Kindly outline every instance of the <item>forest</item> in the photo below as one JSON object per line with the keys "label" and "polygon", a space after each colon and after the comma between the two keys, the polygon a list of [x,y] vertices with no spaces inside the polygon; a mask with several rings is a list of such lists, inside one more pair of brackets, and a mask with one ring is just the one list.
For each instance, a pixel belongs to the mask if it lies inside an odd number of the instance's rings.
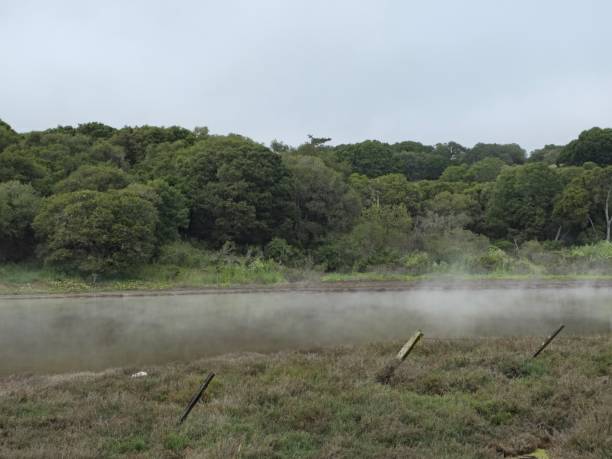
{"label": "forest", "polygon": [[205,126],[192,129],[148,126],[115,128],[97,122],[19,133],[0,120],[0,271],[22,266],[43,267],[93,280],[119,276],[146,276],[154,271],[166,279],[178,278],[185,268],[219,274],[237,269],[273,273],[286,269],[333,273],[393,273],[411,275],[456,272],[472,273],[551,274],[606,273],[612,266],[610,197],[612,192],[612,129],[595,127],[584,131],[566,145],[548,145],[528,153],[517,144],[478,143],[470,148],[455,142],[426,145],[411,140],[391,144],[375,140],[332,146],[330,138],[308,135],[303,144],[294,147],[277,140],[266,146],[238,134],[214,135]]}

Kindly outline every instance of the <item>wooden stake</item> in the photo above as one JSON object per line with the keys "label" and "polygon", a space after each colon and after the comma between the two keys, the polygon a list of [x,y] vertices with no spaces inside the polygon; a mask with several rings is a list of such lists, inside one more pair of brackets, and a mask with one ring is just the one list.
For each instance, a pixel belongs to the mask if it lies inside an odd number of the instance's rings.
{"label": "wooden stake", "polygon": [[401,348],[396,357],[400,362],[404,361],[408,355],[412,350],[424,334],[419,330],[418,330],[402,348]]}
{"label": "wooden stake", "polygon": [[562,330],[563,330],[564,326],[563,323],[557,330],[544,341],[537,351],[533,354],[532,358],[536,358],[550,343]]}
{"label": "wooden stake", "polygon": [[423,335],[422,331],[418,330],[417,331],[404,346],[400,349],[395,358],[380,371],[376,375],[376,379],[379,383],[388,384],[398,366],[404,361]]}
{"label": "wooden stake", "polygon": [[211,372],[207,377],[198,390],[195,395],[194,395],[185,409],[178,423],[180,426],[183,422],[187,417],[195,405],[200,399],[206,389],[212,380],[215,374]]}

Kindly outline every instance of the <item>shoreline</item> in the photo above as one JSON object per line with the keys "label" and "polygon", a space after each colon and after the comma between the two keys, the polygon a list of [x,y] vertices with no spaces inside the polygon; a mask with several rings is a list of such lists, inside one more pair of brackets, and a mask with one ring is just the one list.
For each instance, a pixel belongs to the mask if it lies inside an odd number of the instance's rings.
{"label": "shoreline", "polygon": [[274,293],[326,293],[349,292],[373,292],[427,290],[471,290],[502,289],[583,288],[612,288],[612,279],[601,280],[567,279],[460,279],[419,279],[402,281],[368,280],[358,281],[354,280],[304,283],[300,282],[272,284],[250,284],[223,286],[213,286],[160,289],[108,290],[73,292],[10,293],[0,294],[0,301],[5,300],[80,298],[107,298],[164,296],[237,294]]}

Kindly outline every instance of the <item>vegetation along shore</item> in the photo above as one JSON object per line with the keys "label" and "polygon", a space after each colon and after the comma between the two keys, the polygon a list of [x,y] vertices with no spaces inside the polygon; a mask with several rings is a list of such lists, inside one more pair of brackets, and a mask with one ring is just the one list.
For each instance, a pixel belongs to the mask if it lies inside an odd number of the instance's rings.
{"label": "vegetation along shore", "polygon": [[612,129],[591,128],[566,145],[549,145],[529,153],[516,144],[478,143],[470,148],[451,141],[428,146],[409,140],[392,144],[372,140],[333,146],[328,138],[310,136],[305,143],[294,148],[277,140],[266,146],[239,135],[212,135],[207,128],[156,127],[150,126],[116,128],[95,122],[18,134],[6,122],[0,122],[0,289],[1,293],[175,288],[357,279],[388,280],[438,275],[500,277],[608,276],[612,271],[610,196],[612,189]]}

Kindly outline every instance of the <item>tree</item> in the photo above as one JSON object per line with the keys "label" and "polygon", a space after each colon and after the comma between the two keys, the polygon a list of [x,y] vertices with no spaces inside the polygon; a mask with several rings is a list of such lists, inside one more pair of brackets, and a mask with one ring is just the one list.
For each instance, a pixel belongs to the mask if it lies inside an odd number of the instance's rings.
{"label": "tree", "polygon": [[404,175],[400,174],[387,174],[370,180],[373,201],[381,205],[407,205],[407,201],[410,190],[410,184]]}
{"label": "tree", "polygon": [[582,175],[576,177],[564,190],[555,204],[555,214],[569,229],[576,228],[580,230],[586,228],[591,228],[597,237],[602,236],[606,241],[610,241],[612,229],[612,165],[604,168],[598,167],[584,171]]}
{"label": "tree", "polygon": [[396,160],[396,153],[392,147],[388,144],[377,141],[368,140],[360,143],[344,145],[340,145],[335,148],[335,152],[340,160],[345,161],[351,166],[352,171],[370,177],[375,177],[392,173],[403,172],[400,165]]}
{"label": "tree", "polygon": [[558,159],[558,164],[575,165],[581,165],[588,161],[601,165],[608,165],[612,164],[612,128],[607,128],[603,129],[595,127],[581,133],[578,138],[570,142],[561,152]]}
{"label": "tree", "polygon": [[109,139],[116,131],[116,129],[110,126],[97,122],[89,122],[87,123],[79,124],[75,131],[76,132],[90,137],[96,139]]}
{"label": "tree", "polygon": [[34,234],[31,226],[41,200],[31,185],[12,180],[0,184],[0,261],[19,261],[32,254],[34,246]]}
{"label": "tree", "polygon": [[426,216],[428,231],[446,231],[458,228],[462,229],[469,225],[474,219],[473,214],[478,211],[477,203],[468,195],[460,193],[452,193],[448,191],[442,191],[426,202],[426,206],[427,212]]}
{"label": "tree", "polygon": [[177,188],[170,185],[162,179],[156,179],[143,184],[134,184],[130,185],[123,190],[127,193],[131,193],[139,197],[147,200],[157,209],[158,221],[156,229],[156,245],[159,246],[174,241],[179,238],[179,232],[186,229],[189,223],[189,209],[187,204],[187,200],[184,196]]}
{"label": "tree", "polygon": [[291,198],[291,181],[289,173],[280,156],[272,152],[264,146],[237,135],[211,136],[193,146],[186,154],[180,168],[182,179],[182,188],[190,201],[191,215],[189,234],[197,238],[209,241],[218,246],[229,240],[241,244],[264,244],[277,235],[285,234],[290,226],[293,206]]}
{"label": "tree", "polygon": [[441,175],[440,178],[441,181],[450,182],[456,182],[467,181],[467,174],[470,167],[466,164],[462,164],[458,165],[451,165],[447,167]]}
{"label": "tree", "polygon": [[32,183],[37,189],[44,188],[44,185],[39,186],[48,174],[48,169],[38,161],[35,158],[31,153],[23,151],[15,146],[10,146],[0,153],[0,182],[4,181],[15,180],[24,183]]}
{"label": "tree", "polygon": [[121,168],[126,168],[127,164],[125,152],[123,148],[106,140],[100,140],[93,144],[89,151],[89,157],[93,162],[100,163],[110,163]]}
{"label": "tree", "polygon": [[491,197],[486,216],[486,221],[494,236],[507,237],[524,240],[535,239],[552,239],[558,231],[558,226],[552,217],[553,208],[556,197],[561,191],[561,182],[555,170],[542,163],[530,163],[530,164],[503,169],[497,178],[491,193]]}
{"label": "tree", "polygon": [[349,241],[358,257],[358,261],[362,268],[368,265],[383,264],[398,258],[400,254],[408,248],[412,226],[412,220],[404,204],[384,206],[375,204],[363,210],[360,218],[357,224],[350,233]]}
{"label": "tree", "polygon": [[494,181],[502,169],[507,164],[499,158],[489,157],[472,164],[466,172],[465,176],[468,181],[483,182]]}
{"label": "tree", "polygon": [[343,180],[340,174],[325,165],[321,159],[311,156],[290,155],[284,159],[293,179],[292,194],[295,204],[295,214],[293,230],[290,235],[295,235],[296,242],[304,246],[311,246],[319,242],[330,232],[344,232],[350,227],[360,211],[360,203],[357,195]]}
{"label": "tree", "polygon": [[11,128],[12,127],[0,119],[0,153],[7,147],[12,144],[18,143],[19,139],[19,135]]}
{"label": "tree", "polygon": [[559,145],[547,144],[543,148],[532,151],[527,160],[529,162],[543,162],[548,165],[553,165],[557,163],[564,147]]}
{"label": "tree", "polygon": [[89,274],[106,274],[124,272],[150,260],[154,252],[155,244],[155,231],[158,220],[157,212],[151,202],[124,190],[116,190],[101,192],[87,190],[58,194],[46,199],[34,221],[34,227],[39,238],[44,241],[43,251],[45,262],[66,270]]}
{"label": "tree", "polygon": [[129,175],[117,167],[109,165],[85,165],[80,167],[66,178],[57,183],[54,188],[55,193],[62,193],[80,190],[106,191],[110,189],[118,189],[125,188],[131,181]]}
{"label": "tree", "polygon": [[472,164],[489,157],[494,157],[502,160],[507,164],[524,164],[526,157],[526,152],[517,143],[507,144],[496,144],[478,143],[462,155],[461,162]]}
{"label": "tree", "polygon": [[127,161],[132,165],[136,164],[145,158],[146,152],[148,147],[165,143],[171,143],[182,140],[190,144],[194,143],[201,133],[200,131],[193,132],[177,126],[165,127],[145,126],[138,127],[125,127],[116,131],[110,139],[111,142],[122,147],[124,149]]}

